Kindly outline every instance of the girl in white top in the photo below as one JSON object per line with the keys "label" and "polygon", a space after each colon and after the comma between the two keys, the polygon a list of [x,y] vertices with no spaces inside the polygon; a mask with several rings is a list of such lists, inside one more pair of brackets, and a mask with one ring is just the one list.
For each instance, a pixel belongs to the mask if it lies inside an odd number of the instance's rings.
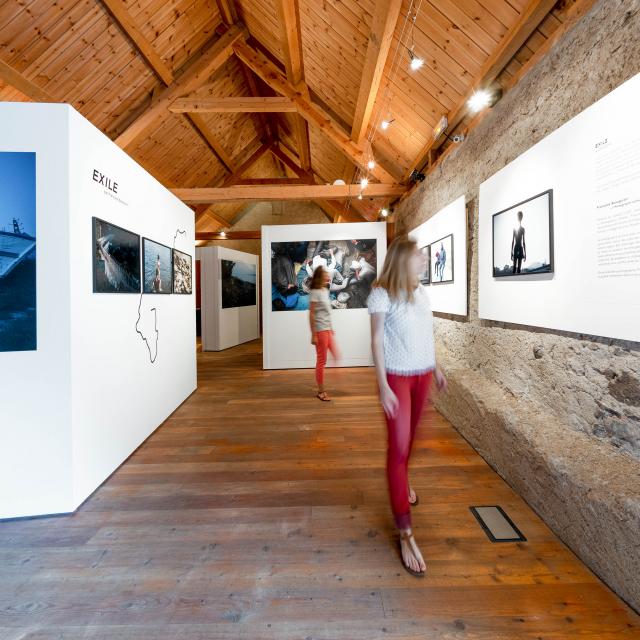
{"label": "girl in white top", "polygon": [[381,275],[372,290],[368,300],[368,308],[371,315],[372,347],[381,401],[386,417],[388,433],[387,472],[391,505],[396,525],[399,530],[403,566],[416,577],[425,576],[426,564],[411,532],[411,505],[418,505],[418,498],[408,483],[408,463],[417,427],[434,377],[439,389],[446,390],[446,379],[436,364],[431,310],[426,288],[419,283],[420,274],[424,271],[426,258],[418,249],[416,243],[405,238],[396,239],[389,247]]}

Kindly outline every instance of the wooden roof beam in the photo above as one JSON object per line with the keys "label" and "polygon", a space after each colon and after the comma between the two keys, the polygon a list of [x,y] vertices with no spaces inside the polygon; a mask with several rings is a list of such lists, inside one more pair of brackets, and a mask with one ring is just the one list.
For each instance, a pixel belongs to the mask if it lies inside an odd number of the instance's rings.
{"label": "wooden roof beam", "polygon": [[55,103],[59,102],[47,92],[36,85],[15,69],[0,59],[0,80],[6,84],[19,91],[34,102]]}
{"label": "wooden roof beam", "polygon": [[[281,41],[287,80],[309,100],[308,90],[305,83],[302,47],[302,41],[299,12],[299,5],[298,0],[275,0],[281,31]],[[294,128],[301,168],[307,171],[311,170],[311,157],[309,135],[307,121],[297,114],[294,118]]]}
{"label": "wooden roof beam", "polygon": [[243,240],[252,239],[257,240],[261,239],[261,230],[251,230],[249,231],[228,231],[224,232],[220,231],[212,232],[196,232],[196,240],[204,241],[225,240]]}
{"label": "wooden roof beam", "polygon": [[263,113],[286,112],[297,112],[296,106],[289,98],[281,97],[246,97],[215,98],[179,98],[170,105],[169,110],[174,113]]}
{"label": "wooden roof beam", "polygon": [[212,74],[224,64],[233,53],[233,45],[238,41],[245,38],[247,34],[246,30],[233,26],[202,54],[178,77],[152,100],[150,107],[121,134],[114,141],[123,148],[128,147],[151,125],[158,119],[169,113],[168,108],[176,99],[196,90],[205,83]]}
{"label": "wooden roof beam", "polygon": [[[272,201],[297,200],[301,201],[321,199],[346,199],[356,196],[360,189],[350,185],[264,185],[260,186],[244,185],[236,185],[231,187],[209,188],[177,188],[171,190],[176,196],[188,204],[196,204],[238,201]],[[399,197],[407,190],[406,186],[400,185],[378,184],[370,184],[365,188],[364,195],[369,198],[373,197],[388,198]]]}
{"label": "wooden roof beam", "polygon": [[372,23],[355,112],[351,135],[353,141],[360,144],[366,133],[370,122],[375,102],[382,79],[385,66],[402,5],[402,0],[377,0],[373,13]]}
{"label": "wooden roof beam", "polygon": [[[354,162],[366,170],[367,157],[361,148],[321,110],[284,78],[276,66],[262,54],[243,41],[236,41],[233,47],[237,56],[271,87],[277,92],[293,100],[297,107],[300,114],[311,124],[317,127],[330,142]],[[394,177],[377,164],[375,168],[369,172],[383,183],[394,183]]]}
{"label": "wooden roof beam", "polygon": [[[469,99],[478,89],[487,87],[493,82],[556,4],[556,0],[530,0],[512,29],[506,34],[498,48],[489,57],[484,64],[470,92],[464,96],[447,116],[448,120],[447,132],[454,129],[463,121],[468,109],[467,104]],[[405,182],[413,170],[422,168],[428,160],[430,150],[439,148],[447,138],[443,132],[437,140],[430,140],[422,149],[416,159],[405,172],[404,178]]]}

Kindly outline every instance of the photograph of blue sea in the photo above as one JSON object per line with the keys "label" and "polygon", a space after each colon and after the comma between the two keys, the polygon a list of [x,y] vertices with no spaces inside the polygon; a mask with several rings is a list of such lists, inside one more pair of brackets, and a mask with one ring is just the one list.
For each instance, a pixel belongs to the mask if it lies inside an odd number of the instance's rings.
{"label": "photograph of blue sea", "polygon": [[147,238],[143,238],[143,255],[144,293],[155,294],[170,294],[172,290],[172,253],[170,248]]}
{"label": "photograph of blue sea", "polygon": [[32,152],[0,152],[0,352],[28,351],[37,350],[36,291],[36,154]]}
{"label": "photograph of blue sea", "polygon": [[222,260],[221,261],[222,285],[222,308],[230,308],[244,306],[252,306],[257,304],[256,297],[256,265],[238,261]]}
{"label": "photograph of blue sea", "polygon": [[94,293],[140,293],[140,236],[117,226],[97,218],[93,218],[94,254]]}

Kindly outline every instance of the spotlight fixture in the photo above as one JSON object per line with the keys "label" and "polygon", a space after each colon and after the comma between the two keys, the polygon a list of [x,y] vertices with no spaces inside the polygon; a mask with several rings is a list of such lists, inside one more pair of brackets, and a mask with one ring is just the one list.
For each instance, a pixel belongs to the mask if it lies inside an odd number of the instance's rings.
{"label": "spotlight fixture", "polygon": [[346,185],[345,181],[342,179],[336,179],[333,183],[334,186],[342,185]]}
{"label": "spotlight fixture", "polygon": [[413,182],[420,182],[424,181],[425,177],[425,174],[420,172],[419,171],[414,169],[411,173],[409,177],[409,180]]}
{"label": "spotlight fixture", "polygon": [[487,107],[491,104],[492,97],[490,92],[486,90],[477,90],[470,98],[468,101],[468,107],[473,113],[477,113]]}
{"label": "spotlight fixture", "polygon": [[226,233],[225,231],[221,231],[220,234],[221,237],[224,238],[226,237]]}
{"label": "spotlight fixture", "polygon": [[454,143],[460,143],[464,141],[465,137],[463,133],[461,133],[453,136],[451,139]]}
{"label": "spotlight fixture", "polygon": [[420,69],[424,64],[424,60],[415,55],[414,51],[409,49],[409,66],[412,71],[416,71]]}
{"label": "spotlight fixture", "polygon": [[387,130],[391,124],[396,120],[393,119],[383,119],[380,126],[382,130]]}
{"label": "spotlight fixture", "polygon": [[369,160],[367,164],[367,166],[369,170],[373,170],[375,168],[376,164],[374,160]]}
{"label": "spotlight fixture", "polygon": [[362,189],[366,188],[368,186],[369,182],[367,178],[365,177],[363,177],[360,181],[360,185]]}
{"label": "spotlight fixture", "polygon": [[362,193],[359,193],[357,197],[358,200],[362,200],[363,198],[363,197]]}
{"label": "spotlight fixture", "polygon": [[384,208],[382,210],[381,208],[380,215],[384,218],[386,218],[389,214],[389,213],[388,209]]}
{"label": "spotlight fixture", "polygon": [[448,127],[448,119],[446,115],[443,115],[437,125],[434,129],[433,134],[434,140],[437,140]]}

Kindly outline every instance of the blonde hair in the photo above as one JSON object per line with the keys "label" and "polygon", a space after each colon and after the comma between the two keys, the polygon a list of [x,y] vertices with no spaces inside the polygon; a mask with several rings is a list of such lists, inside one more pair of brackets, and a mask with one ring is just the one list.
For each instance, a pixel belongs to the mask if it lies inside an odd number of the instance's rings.
{"label": "blonde hair", "polygon": [[392,300],[405,300],[413,303],[414,290],[418,287],[419,276],[411,271],[409,267],[409,261],[412,255],[417,249],[417,243],[406,236],[402,236],[393,240],[388,249],[381,274],[373,286],[384,288]]}

